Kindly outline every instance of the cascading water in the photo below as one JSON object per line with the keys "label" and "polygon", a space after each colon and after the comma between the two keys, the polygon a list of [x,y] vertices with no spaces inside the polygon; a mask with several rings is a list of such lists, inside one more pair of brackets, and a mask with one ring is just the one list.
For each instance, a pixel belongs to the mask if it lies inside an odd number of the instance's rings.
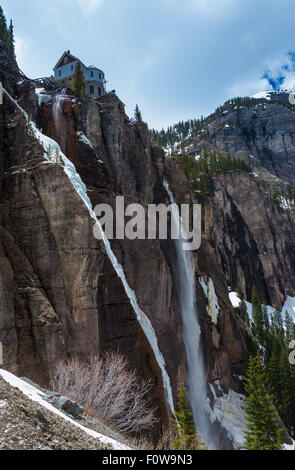
{"label": "cascading water", "polygon": [[65,119],[62,110],[62,102],[66,97],[67,88],[63,88],[60,93],[56,95],[53,101],[52,108],[53,123],[54,123],[56,135],[60,144],[61,149],[65,152],[66,150],[66,136],[64,132],[66,127]]}
{"label": "cascading water", "polygon": [[[135,293],[129,285],[122,266],[119,263],[103,230],[101,225],[98,220],[94,211],[90,200],[88,196],[86,187],[81,178],[74,165],[62,152],[59,145],[53,140],[45,135],[36,127],[35,123],[31,122],[31,133],[42,145],[45,151],[44,158],[48,158],[47,155],[49,149],[58,152],[64,164],[64,170],[68,178],[85,205],[91,217],[95,222],[95,231],[100,233],[107,254],[124,287],[127,296],[136,314],[139,323],[154,353],[158,365],[161,371],[164,389],[165,391],[167,404],[172,414],[175,413],[172,389],[169,376],[166,369],[166,364],[163,356],[160,350],[156,334],[151,322],[145,313],[141,309],[138,303],[137,298]],[[27,120],[29,119],[27,114],[4,88],[3,91],[7,96],[17,107]],[[57,105],[55,111],[58,112],[62,109]],[[60,103],[60,99],[57,96],[56,103]],[[58,113],[56,117],[58,119]]]}
{"label": "cascading water", "polygon": [[[196,306],[195,281],[195,275],[193,257],[192,252],[183,250],[183,240],[180,236],[175,242],[176,250],[176,261],[173,267],[175,280],[177,284],[180,312],[183,320],[183,338],[186,351],[187,373],[187,385],[194,418],[197,428],[205,441],[210,443],[210,447],[213,448],[217,446],[217,436],[208,415],[209,400],[207,396],[207,384],[200,339],[201,333]],[[172,205],[172,215],[175,223],[178,223],[179,213],[172,193],[166,180],[164,180],[164,186],[169,196],[170,201]],[[183,228],[181,218],[180,225],[183,234]]]}

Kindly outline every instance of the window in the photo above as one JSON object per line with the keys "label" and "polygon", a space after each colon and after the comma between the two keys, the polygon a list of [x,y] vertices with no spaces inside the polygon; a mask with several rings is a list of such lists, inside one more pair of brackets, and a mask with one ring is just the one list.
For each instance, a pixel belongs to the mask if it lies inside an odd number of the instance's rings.
{"label": "window", "polygon": [[92,70],[91,72],[91,76],[93,79],[94,75],[94,72]]}
{"label": "window", "polygon": [[65,57],[64,61],[65,65],[68,61],[68,57]]}
{"label": "window", "polygon": [[74,70],[74,66],[72,64],[71,69],[72,72]]}
{"label": "window", "polygon": [[101,77],[101,73],[99,73],[99,79],[103,78]]}
{"label": "window", "polygon": [[61,76],[62,72],[61,74],[61,70],[59,70],[59,76]]}
{"label": "window", "polygon": [[94,94],[94,86],[91,85],[90,88],[90,94]]}
{"label": "window", "polygon": [[98,96],[101,96],[101,89],[102,88],[98,87]]}

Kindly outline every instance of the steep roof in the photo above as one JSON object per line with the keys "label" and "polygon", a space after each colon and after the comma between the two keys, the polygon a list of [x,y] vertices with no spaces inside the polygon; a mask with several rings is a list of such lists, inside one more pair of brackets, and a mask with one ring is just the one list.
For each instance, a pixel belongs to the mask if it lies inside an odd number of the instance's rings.
{"label": "steep roof", "polygon": [[70,53],[69,49],[68,51],[65,51],[58,61],[53,70],[56,70],[59,66],[59,65],[63,60],[66,56],[68,56],[75,60],[79,61],[85,68],[87,68],[82,62],[82,61]]}

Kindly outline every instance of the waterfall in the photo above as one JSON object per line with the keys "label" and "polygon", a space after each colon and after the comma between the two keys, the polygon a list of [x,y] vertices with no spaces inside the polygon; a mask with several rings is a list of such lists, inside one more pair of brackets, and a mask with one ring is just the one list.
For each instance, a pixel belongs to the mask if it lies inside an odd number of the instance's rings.
{"label": "waterfall", "polygon": [[[175,280],[177,285],[179,305],[183,321],[183,339],[186,351],[187,373],[187,387],[196,426],[202,437],[206,442],[210,442],[211,449],[216,446],[216,440],[215,431],[208,415],[209,407],[209,399],[207,396],[207,383],[204,365],[203,354],[201,348],[201,332],[196,305],[195,282],[195,276],[193,255],[191,251],[185,251],[182,246],[183,242],[182,237],[175,241],[176,253],[176,259],[173,267]],[[164,186],[169,196],[172,207],[172,216],[175,222],[179,215],[173,195],[166,180],[164,180]],[[182,219],[180,219],[182,232],[183,233]]]}
{"label": "waterfall", "polygon": [[60,146],[65,153],[66,151],[66,135],[64,131],[66,130],[66,125],[64,116],[62,110],[62,101],[66,98],[66,93],[67,89],[63,88],[61,92],[57,95],[55,97],[53,101],[52,108],[53,123],[54,123],[56,135],[58,138],[59,143],[60,141]]}
{"label": "waterfall", "polygon": [[[175,411],[172,390],[169,376],[166,369],[166,364],[159,347],[157,337],[151,322],[145,313],[141,309],[138,303],[135,293],[129,285],[122,266],[120,265],[100,224],[93,209],[91,202],[88,196],[86,187],[77,171],[75,166],[62,152],[59,145],[53,140],[42,133],[33,122],[30,122],[31,127],[34,137],[40,142],[44,149],[44,158],[48,159],[47,154],[49,149],[58,152],[64,164],[64,170],[73,187],[82,200],[88,211],[91,217],[95,222],[95,230],[100,232],[103,243],[107,254],[124,287],[127,296],[133,308],[139,323],[154,353],[156,361],[161,371],[164,389],[166,396],[166,402],[174,416]],[[27,120],[28,115],[11,96],[4,88],[3,90],[8,98],[14,103]]]}

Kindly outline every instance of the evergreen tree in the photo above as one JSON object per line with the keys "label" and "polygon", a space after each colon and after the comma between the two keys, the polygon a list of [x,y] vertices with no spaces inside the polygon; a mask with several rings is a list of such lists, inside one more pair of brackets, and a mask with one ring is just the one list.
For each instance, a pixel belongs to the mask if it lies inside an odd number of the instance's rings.
{"label": "evergreen tree", "polygon": [[142,115],[139,109],[138,105],[137,104],[135,110],[134,114],[134,118],[136,122],[142,122]]}
{"label": "evergreen tree", "polygon": [[260,358],[259,353],[257,355],[250,358],[245,385],[247,395],[245,409],[246,414],[247,430],[245,433],[245,441],[244,445],[246,450],[282,450],[281,432],[278,423],[276,410],[273,404],[273,398],[269,394],[267,390],[267,385],[266,378]]}
{"label": "evergreen tree", "polygon": [[260,302],[258,294],[256,287],[253,287],[252,294],[252,305],[253,327],[253,333],[257,340],[259,344],[263,345],[264,335],[264,330],[263,326],[264,314],[261,303]]}
{"label": "evergreen tree", "polygon": [[178,399],[175,413],[176,419],[172,420],[175,434],[175,438],[173,439],[172,446],[173,450],[200,450],[204,449],[204,445],[201,440],[197,433],[192,413],[189,406],[188,401],[188,396],[184,384],[181,384],[179,388],[178,395]]}
{"label": "evergreen tree", "polygon": [[85,82],[83,73],[80,62],[78,61],[75,72],[73,78],[72,89],[74,93],[80,96],[85,94]]}
{"label": "evergreen tree", "polygon": [[275,398],[275,404],[278,404],[279,400],[278,399],[280,392],[280,388],[278,379],[278,375],[280,359],[277,350],[273,350],[271,354],[271,356],[266,366],[267,377],[268,379],[269,388],[272,394]]}
{"label": "evergreen tree", "polygon": [[286,346],[289,347],[289,343],[291,342],[293,338],[293,331],[294,323],[288,311],[287,311],[285,315],[285,319],[286,337]]}
{"label": "evergreen tree", "polygon": [[14,31],[14,27],[11,19],[8,33],[8,48],[11,56],[14,57],[15,57],[15,46]]}
{"label": "evergreen tree", "polygon": [[277,380],[280,391],[280,398],[278,406],[278,410],[282,419],[288,426],[289,422],[290,412],[293,401],[294,403],[293,394],[294,390],[291,369],[288,358],[289,354],[286,349],[282,349],[280,354],[278,374]]}
{"label": "evergreen tree", "polygon": [[9,27],[8,29],[7,24],[5,16],[2,8],[0,5],[0,40],[1,40],[5,43],[8,48],[10,55],[15,58],[15,49],[14,45],[15,41],[14,36],[14,29],[13,24],[11,19]]}
{"label": "evergreen tree", "polygon": [[7,43],[8,35],[7,24],[6,19],[2,8],[0,5],[0,40],[2,40],[6,45]]}

